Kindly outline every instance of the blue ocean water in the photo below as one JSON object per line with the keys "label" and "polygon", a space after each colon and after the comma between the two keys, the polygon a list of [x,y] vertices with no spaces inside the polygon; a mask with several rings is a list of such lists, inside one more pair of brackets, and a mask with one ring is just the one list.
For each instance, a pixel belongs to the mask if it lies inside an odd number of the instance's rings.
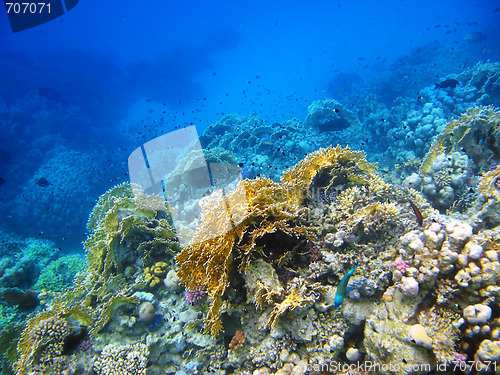
{"label": "blue ocean water", "polygon": [[[312,2],[174,2],[152,1],[144,5],[126,1],[95,4],[82,2],[64,16],[42,25],[17,33],[11,33],[6,12],[2,12],[0,38],[2,56],[0,65],[2,106],[0,175],[2,179],[2,225],[30,236],[40,233],[63,246],[74,246],[82,240],[85,215],[98,195],[113,184],[127,179],[125,164],[129,152],[145,141],[180,127],[196,124],[199,134],[227,114],[234,113],[247,116],[254,112],[270,125],[295,118],[304,121],[308,106],[317,99],[333,98],[351,107],[370,94],[377,94],[388,106],[399,96],[418,97],[418,91],[481,61],[499,61],[499,13],[496,1],[449,1],[344,2],[318,1]],[[64,188],[59,177],[48,176],[58,170],[44,171],[44,165],[62,152],[82,152],[94,162],[72,164]],[[40,198],[47,206],[52,199],[67,207],[62,220],[72,226],[62,230],[60,224],[44,225],[44,216],[50,207],[33,207],[32,202],[49,190],[51,197]],[[45,190],[32,182],[45,177],[51,184]],[[22,225],[16,220],[17,209],[23,212]],[[70,206],[75,202],[82,210]]]}
{"label": "blue ocean water", "polygon": [[[116,184],[129,181],[128,156],[141,145],[164,134],[194,125],[204,148],[222,147],[233,153],[245,177],[267,176],[277,181],[282,172],[318,148],[338,144],[365,151],[369,159],[390,175],[395,165],[422,158],[445,123],[476,104],[475,88],[465,72],[484,69],[477,64],[500,62],[500,2],[491,0],[394,1],[196,1],[176,2],[156,0],[145,2],[112,0],[104,2],[82,1],[60,18],[13,34],[6,11],[0,10],[0,261],[0,287],[31,289],[44,268],[67,267],[55,262],[63,256],[83,255],[81,243],[85,238],[87,218],[99,196]],[[315,101],[323,110],[349,113],[337,121],[315,120],[312,105]],[[495,84],[482,104],[500,106],[499,86]],[[74,273],[82,268],[74,258],[66,258]],[[498,77],[499,66],[485,69],[487,77]],[[452,202],[435,200],[438,209],[445,211]],[[400,182],[411,176],[400,171],[394,179]],[[415,115],[419,110],[433,120]],[[357,123],[347,119],[352,113]]]}

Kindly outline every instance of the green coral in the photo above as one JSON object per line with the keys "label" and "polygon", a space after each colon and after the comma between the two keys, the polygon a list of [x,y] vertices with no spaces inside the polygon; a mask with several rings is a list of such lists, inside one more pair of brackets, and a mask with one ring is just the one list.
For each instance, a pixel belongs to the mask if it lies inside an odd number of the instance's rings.
{"label": "green coral", "polygon": [[[94,209],[90,217],[88,227],[90,234],[84,243],[84,247],[87,252],[87,260],[89,264],[89,272],[94,280],[102,281],[110,276],[125,275],[124,271],[127,267],[138,268],[134,261],[139,258],[143,260],[143,266],[152,266],[159,260],[164,260],[168,255],[172,256],[180,249],[174,229],[170,224],[170,216],[162,199],[156,196],[148,196],[126,184],[122,184],[115,187],[103,195]],[[128,278],[133,277],[128,273]]]}
{"label": "green coral", "polygon": [[82,272],[86,269],[85,259],[78,255],[69,255],[57,259],[49,263],[41,272],[35,287],[36,289],[41,290],[45,289],[57,292],[60,292],[72,285],[74,279],[76,275]]}
{"label": "green coral", "polygon": [[14,321],[18,316],[18,309],[15,307],[9,306],[2,302],[0,302],[0,327],[2,327],[7,325]]}
{"label": "green coral", "polygon": [[38,263],[41,262],[46,262],[50,257],[54,256],[57,252],[57,250],[52,242],[45,240],[31,238],[26,240],[25,245],[19,254],[17,254],[17,258],[21,258],[26,257],[33,260]]}
{"label": "green coral", "polygon": [[14,374],[12,368],[13,364],[17,361],[18,357],[17,348],[17,344],[21,335],[22,325],[15,322],[13,322],[8,325],[2,327],[0,331],[0,369],[1,373],[5,375],[9,375]]}

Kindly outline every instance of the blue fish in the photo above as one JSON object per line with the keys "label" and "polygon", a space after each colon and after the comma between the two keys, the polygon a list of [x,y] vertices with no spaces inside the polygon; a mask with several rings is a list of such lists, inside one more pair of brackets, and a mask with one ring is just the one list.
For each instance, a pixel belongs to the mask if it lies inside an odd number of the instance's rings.
{"label": "blue fish", "polygon": [[334,307],[339,308],[342,303],[345,292],[350,278],[358,267],[361,265],[359,264],[353,268],[343,277],[338,286],[334,301]]}

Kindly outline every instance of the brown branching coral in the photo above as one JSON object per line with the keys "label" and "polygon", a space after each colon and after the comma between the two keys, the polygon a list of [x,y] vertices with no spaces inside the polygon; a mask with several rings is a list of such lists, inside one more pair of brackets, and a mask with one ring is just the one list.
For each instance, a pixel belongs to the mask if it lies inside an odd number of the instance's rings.
{"label": "brown branching coral", "polygon": [[[241,181],[234,191],[226,195],[214,194],[202,201],[201,222],[194,237],[189,246],[176,257],[179,268],[177,275],[186,288],[193,290],[199,288],[206,289],[211,298],[212,302],[206,318],[206,329],[215,336],[222,328],[220,321],[220,309],[224,292],[230,284],[229,275],[235,266],[239,272],[244,272],[253,258],[264,258],[272,261],[281,256],[283,251],[290,251],[302,239],[313,239],[316,233],[305,221],[308,210],[306,203],[314,193],[314,189],[328,189],[338,186],[353,186],[366,184],[374,175],[376,168],[366,160],[362,153],[338,146],[319,150],[311,154],[295,166],[284,172],[280,184],[266,178]],[[294,306],[302,297],[293,295],[275,314],[272,326],[280,314]],[[284,243],[292,244],[288,250],[282,249]],[[275,243],[281,243],[280,249],[275,249]]]}

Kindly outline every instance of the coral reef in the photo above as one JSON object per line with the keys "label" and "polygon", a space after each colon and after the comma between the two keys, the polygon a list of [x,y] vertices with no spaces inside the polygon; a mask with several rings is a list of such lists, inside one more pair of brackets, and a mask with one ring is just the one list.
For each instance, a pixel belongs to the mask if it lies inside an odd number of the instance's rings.
{"label": "coral reef", "polygon": [[[99,374],[190,373],[223,373],[230,369],[245,373],[277,374],[319,372],[334,361],[345,365],[365,360],[394,366],[451,364],[474,358],[484,366],[494,355],[500,336],[500,323],[492,309],[499,293],[498,235],[494,228],[475,232],[472,224],[437,213],[417,191],[384,182],[362,154],[340,146],[316,151],[283,174],[279,183],[263,177],[240,181],[230,193],[216,191],[200,200],[202,218],[190,245],[182,250],[176,241],[168,210],[162,200],[137,191],[130,185],[119,185],[102,195],[89,219],[89,235],[86,241],[88,267],[66,291],[46,297],[45,309],[28,319],[17,345],[16,374],[47,370],[49,364],[59,371],[94,371]],[[495,171],[483,175],[478,201],[497,200]],[[352,276],[341,307],[334,309],[335,288],[347,271],[359,263],[359,270]],[[59,350],[62,341],[76,336],[74,351]],[[410,201],[424,214],[422,222],[415,217]],[[398,374],[386,368],[382,373]],[[58,334],[47,334],[53,328]]]}
{"label": "coral reef", "polygon": [[149,351],[145,345],[140,343],[121,346],[115,346],[111,344],[104,347],[99,357],[94,364],[94,369],[98,375],[146,375],[146,367],[149,355]]}
{"label": "coral reef", "polygon": [[[167,206],[163,197],[147,194],[136,185],[120,184],[101,196],[88,220],[87,269],[79,274],[73,284],[40,276],[39,286],[45,285],[39,296],[44,302],[21,327],[0,334],[0,347],[11,354],[15,345],[18,357],[9,355],[17,374],[48,373],[146,374],[234,373],[247,374],[302,374],[327,372],[333,362],[343,365],[366,361],[385,365],[382,374],[400,374],[402,369],[412,365],[445,366],[447,370],[473,359],[483,369],[499,356],[500,326],[498,307],[500,270],[498,225],[499,175],[494,144],[477,141],[485,131],[491,141],[496,134],[498,112],[490,107],[477,107],[450,123],[443,134],[429,152],[421,174],[415,173],[420,161],[416,157],[398,169],[406,176],[406,188],[389,182],[394,176],[383,179],[363,154],[340,146],[317,150],[273,179],[261,176],[240,181],[229,168],[222,186],[211,182],[209,191],[191,167],[205,159],[208,163],[235,164],[236,158],[221,149],[186,154],[167,181],[170,189],[180,184],[176,205]],[[202,218],[184,223],[191,242],[183,249],[172,224],[176,213],[171,208],[200,213]],[[249,120],[229,116],[208,130],[206,134],[221,132],[219,141],[229,142],[221,129],[235,120],[236,127],[254,120],[257,131],[272,137],[284,129],[270,130],[255,117]],[[52,272],[62,273],[61,264],[71,264],[36,246],[32,259],[44,259]],[[335,291],[343,275],[359,264],[349,282],[342,305],[335,309]],[[432,133],[450,112],[434,110],[429,108],[428,119]],[[4,271],[12,267],[22,256],[5,259]],[[259,147],[265,143],[248,134],[245,138]],[[456,204],[472,188],[468,204]],[[317,103],[318,117],[326,102]],[[450,186],[449,197],[438,192]],[[63,287],[46,287],[51,281]],[[71,341],[71,349],[61,346]],[[3,337],[12,339],[8,346]],[[186,197],[186,208],[180,205]]]}
{"label": "coral reef", "polygon": [[[222,297],[230,282],[229,275],[233,267],[243,272],[247,269],[249,260],[255,256],[273,259],[282,261],[295,246],[299,244],[301,239],[312,239],[314,231],[301,221],[308,209],[304,206],[304,199],[316,188],[330,189],[338,185],[363,185],[375,171],[374,167],[367,163],[361,153],[338,147],[318,150],[283,174],[280,184],[265,178],[241,181],[235,190],[226,197],[213,197],[202,204],[202,220],[191,245],[175,257],[179,265],[178,277],[188,290],[200,288],[206,289],[212,301],[206,319],[206,329],[215,336],[221,331],[220,312],[222,305]],[[305,300],[291,293],[274,314],[278,317],[282,312],[301,304]],[[280,243],[288,245],[289,249],[273,248]]]}
{"label": "coral reef", "polygon": [[[249,117],[244,117],[234,114],[226,116],[216,123],[210,126],[200,137],[200,141],[203,147],[209,149],[220,148],[231,151],[242,168],[243,178],[253,178],[257,176],[265,176],[278,182],[282,173],[310,153],[320,147],[326,148],[333,144],[347,146],[346,139],[349,139],[349,147],[359,149],[365,145],[370,136],[360,125],[355,113],[336,101],[326,99],[318,102],[311,108],[312,114],[308,126],[304,126],[304,121],[290,120],[280,123],[267,124],[253,112]],[[320,132],[313,122],[316,121],[318,126],[322,121],[328,121],[328,117],[332,120],[339,119],[350,122],[349,127],[343,130]],[[339,112],[335,112],[335,108],[339,109]],[[323,118],[321,112],[325,112]]]}
{"label": "coral reef", "polygon": [[[102,196],[89,219],[89,236],[84,245],[87,250],[88,269],[77,278],[74,287],[53,298],[50,304],[50,312],[40,312],[28,321],[18,345],[19,360],[17,373],[21,374],[33,365],[32,353],[27,348],[37,349],[37,338],[33,338],[38,323],[47,319],[61,319],[72,322],[72,325],[86,325],[93,339],[110,323],[115,324],[116,315],[121,309],[135,307],[141,299],[132,295],[136,289],[127,286],[127,279],[134,284],[136,278],[142,278],[140,285],[150,288],[144,276],[142,267],[150,265],[151,269],[162,268],[168,258],[172,260],[172,256],[178,249],[173,230],[168,221],[168,213],[165,208],[154,204],[147,205],[140,199],[136,202],[130,185],[119,185]],[[71,363],[74,359],[64,354],[61,359],[57,358],[58,362]],[[136,259],[142,259],[142,266],[138,266]]]}
{"label": "coral reef", "polygon": [[458,75],[457,78],[467,89],[463,91],[463,95],[467,96],[468,99],[482,105],[494,105],[499,106],[500,98],[499,88],[500,86],[500,63],[495,63],[487,62],[483,63],[479,62],[473,67]]}
{"label": "coral reef", "polygon": [[316,129],[320,132],[329,132],[340,131],[348,128],[361,129],[361,124],[356,115],[337,101],[332,99],[327,99],[325,100],[319,100],[312,103],[308,108],[308,115],[304,121],[304,125]]}
{"label": "coral reef", "polygon": [[73,281],[78,274],[83,272],[86,268],[85,260],[82,256],[76,255],[69,255],[67,256],[63,256],[51,262],[41,271],[34,288],[38,290],[43,290],[43,289],[56,292],[61,292],[68,287],[72,285]]}
{"label": "coral reef", "polygon": [[449,122],[442,133],[435,139],[429,151],[422,162],[420,173],[425,174],[431,172],[431,167],[439,155],[444,153],[449,154],[456,152],[465,153],[472,162],[470,166],[474,171],[487,170],[492,163],[500,161],[500,152],[496,145],[500,136],[500,112],[491,106],[485,107],[477,106],[479,107],[470,108],[457,119]]}
{"label": "coral reef", "polygon": [[500,151],[496,145],[500,137],[500,113],[493,107],[478,107],[470,108],[457,119],[449,122],[434,140],[428,152],[422,161],[419,173],[408,173],[403,182],[404,185],[417,189],[421,189],[425,196],[432,202],[434,206],[442,211],[451,208],[463,211],[471,205],[471,198],[477,180],[475,174],[479,172],[488,170],[500,161]]}

